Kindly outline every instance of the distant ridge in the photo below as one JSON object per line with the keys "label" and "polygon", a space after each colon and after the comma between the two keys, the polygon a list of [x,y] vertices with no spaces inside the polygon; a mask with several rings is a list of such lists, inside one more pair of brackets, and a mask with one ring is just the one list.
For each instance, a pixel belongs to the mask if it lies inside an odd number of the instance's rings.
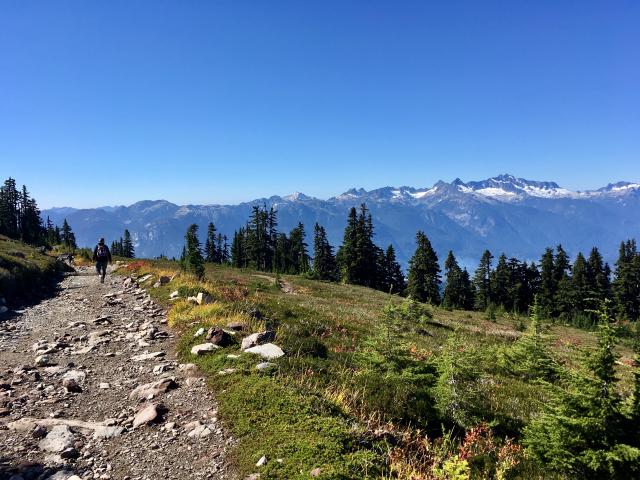
{"label": "distant ridge", "polygon": [[49,216],[57,224],[67,217],[81,245],[92,245],[98,237],[119,238],[126,227],[134,238],[137,254],[149,257],[161,255],[178,256],[181,251],[187,226],[195,222],[204,230],[208,222],[214,222],[219,232],[231,237],[234,231],[245,224],[253,205],[274,206],[278,211],[279,229],[287,231],[302,221],[310,234],[315,221],[325,226],[331,243],[336,247],[340,245],[348,208],[367,202],[373,216],[377,243],[383,246],[392,243],[396,248],[399,260],[405,264],[412,253],[415,233],[418,229],[426,231],[441,258],[451,248],[464,263],[473,266],[484,249],[537,261],[544,247],[561,243],[573,255],[597,245],[610,263],[614,260],[619,242],[630,237],[640,238],[640,182],[619,181],[595,190],[571,191],[552,181],[536,181],[503,174],[484,180],[464,182],[458,178],[450,182],[439,181],[427,188],[387,186],[369,191],[356,187],[325,201],[297,192],[290,195],[256,199],[236,205],[176,205],[165,200],[144,200],[128,206],[106,207],[92,209],[56,208],[42,211],[43,217]]}

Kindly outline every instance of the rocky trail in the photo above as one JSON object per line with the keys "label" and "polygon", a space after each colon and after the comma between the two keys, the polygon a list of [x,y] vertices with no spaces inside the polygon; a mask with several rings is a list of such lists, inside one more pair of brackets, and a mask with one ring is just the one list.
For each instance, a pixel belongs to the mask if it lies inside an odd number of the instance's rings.
{"label": "rocky trail", "polygon": [[57,295],[23,311],[13,318],[0,321],[0,480],[61,479],[221,479],[234,478],[225,456],[233,441],[219,425],[215,400],[194,365],[176,361],[174,334],[166,326],[165,313],[130,279],[108,276],[105,284],[100,284],[92,269],[80,268],[76,275],[67,277],[61,284]]}

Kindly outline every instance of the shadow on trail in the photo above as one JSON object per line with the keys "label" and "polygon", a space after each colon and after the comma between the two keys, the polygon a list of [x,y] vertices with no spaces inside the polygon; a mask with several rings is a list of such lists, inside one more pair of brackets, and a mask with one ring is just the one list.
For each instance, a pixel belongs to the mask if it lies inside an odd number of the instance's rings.
{"label": "shadow on trail", "polygon": [[[24,309],[36,305],[44,300],[54,297],[60,290],[60,283],[65,277],[77,275],[77,271],[72,267],[67,264],[63,264],[57,272],[40,285],[32,285],[31,288],[9,298],[5,298],[6,302],[6,306],[9,310],[0,314],[0,323],[13,319],[22,314]],[[4,297],[5,293],[0,291],[0,297]]]}
{"label": "shadow on trail", "polygon": [[[21,478],[24,480],[43,480],[47,479],[59,471],[64,471],[64,467],[56,468],[48,467],[39,463],[27,462],[19,458],[14,457],[2,456],[0,459],[0,480],[8,480],[11,478]],[[66,471],[69,477],[74,474],[70,471]]]}

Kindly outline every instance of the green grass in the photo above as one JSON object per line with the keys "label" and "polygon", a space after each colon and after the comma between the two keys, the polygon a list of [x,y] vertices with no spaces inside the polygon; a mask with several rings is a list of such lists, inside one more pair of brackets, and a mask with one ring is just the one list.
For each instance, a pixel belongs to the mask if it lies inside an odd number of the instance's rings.
{"label": "green grass", "polygon": [[33,247],[0,235],[0,297],[5,297],[7,301],[15,304],[29,300],[40,295],[45,288],[49,287],[63,269],[62,265],[53,257],[40,253]]}
{"label": "green grass", "polygon": [[[435,466],[441,468],[454,457],[458,443],[443,442],[442,431],[462,432],[449,417],[443,416],[437,381],[448,341],[455,334],[455,361],[468,362],[471,374],[462,388],[472,404],[462,417],[489,425],[499,447],[506,436],[515,438],[546,401],[544,388],[501,371],[496,362],[500,352],[517,339],[529,319],[497,314],[495,320],[487,320],[484,312],[451,311],[423,306],[423,314],[383,315],[385,307],[405,305],[406,300],[361,287],[320,282],[296,276],[282,276],[296,292],[288,295],[279,289],[274,275],[208,265],[204,284],[181,274],[167,285],[148,290],[159,302],[169,305],[169,294],[176,289],[186,295],[206,290],[217,301],[213,305],[195,306],[182,301],[173,304],[168,322],[181,333],[180,352],[183,360],[197,363],[206,374],[219,402],[221,419],[239,441],[233,457],[241,475],[259,472],[262,478],[309,478],[310,470],[321,468],[321,478],[378,478],[395,477],[430,478],[424,473]],[[231,322],[243,322],[251,332],[270,327],[277,331],[276,343],[287,353],[270,372],[259,372],[254,369],[259,360],[247,353],[231,359],[227,354],[240,354],[238,343],[202,358],[190,354],[194,333],[200,326],[225,325]],[[594,333],[560,325],[548,325],[549,345],[556,360],[572,368],[580,349],[591,349],[595,343]],[[622,360],[618,367],[622,390],[628,393],[631,380],[632,350],[628,339],[617,348]],[[497,467],[495,451],[479,455],[469,466],[474,478],[492,477]],[[177,266],[174,262],[156,261],[139,264],[134,275],[175,273]],[[520,456],[520,465],[512,470],[511,478],[553,478]],[[269,459],[266,466],[258,468],[254,465],[263,454]],[[224,376],[218,373],[232,367],[235,371]]]}

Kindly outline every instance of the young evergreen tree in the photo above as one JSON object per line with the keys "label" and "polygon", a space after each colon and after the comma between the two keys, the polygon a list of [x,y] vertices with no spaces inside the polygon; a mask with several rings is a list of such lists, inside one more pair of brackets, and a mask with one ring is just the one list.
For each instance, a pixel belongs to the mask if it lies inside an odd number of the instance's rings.
{"label": "young evergreen tree", "polygon": [[553,358],[547,346],[541,330],[538,314],[539,308],[534,300],[530,323],[525,333],[511,346],[505,349],[499,357],[499,363],[501,367],[511,374],[526,380],[542,379],[548,381],[555,381],[559,376],[561,370],[560,366]]}
{"label": "young evergreen tree", "polygon": [[637,445],[626,443],[627,434],[625,427],[628,421],[623,414],[621,398],[616,387],[618,380],[614,369],[617,356],[614,350],[617,339],[606,304],[601,307],[598,344],[595,351],[584,358],[583,369],[565,373],[565,379],[562,383],[548,386],[552,395],[542,414],[531,421],[524,431],[524,442],[530,455],[552,470],[576,478],[637,478],[640,473],[640,450]]}
{"label": "young evergreen tree", "polygon": [[189,226],[189,227],[185,236],[185,247],[183,264],[183,268],[189,273],[193,274],[200,279],[203,278],[205,272],[204,259],[202,255],[200,242],[198,238],[198,227],[195,223]]}
{"label": "young evergreen tree", "polygon": [[417,246],[414,254],[409,263],[407,293],[414,300],[422,302],[428,302],[438,305],[440,302],[440,270],[436,253],[433,249],[429,240],[423,231],[418,231],[416,235],[416,242]]}
{"label": "young evergreen tree", "polygon": [[483,311],[488,308],[492,300],[491,293],[491,287],[490,283],[491,275],[491,264],[493,257],[489,250],[485,250],[482,255],[479,265],[475,272],[473,281],[474,293],[474,305],[476,310]]}

